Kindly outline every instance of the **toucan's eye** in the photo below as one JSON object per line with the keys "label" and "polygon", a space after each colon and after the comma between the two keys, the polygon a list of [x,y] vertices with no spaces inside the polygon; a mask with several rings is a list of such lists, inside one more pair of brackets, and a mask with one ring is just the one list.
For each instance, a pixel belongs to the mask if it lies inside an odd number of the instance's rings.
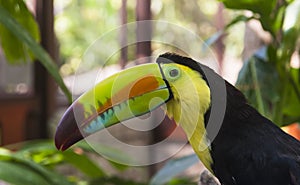
{"label": "toucan's eye", "polygon": [[176,77],[180,74],[179,73],[178,69],[173,69],[169,71],[169,73],[170,77]]}
{"label": "toucan's eye", "polygon": [[164,74],[165,72],[165,75],[168,80],[172,80],[173,81],[179,78],[180,76],[180,69],[178,67],[174,66],[169,66],[171,67],[166,68]]}

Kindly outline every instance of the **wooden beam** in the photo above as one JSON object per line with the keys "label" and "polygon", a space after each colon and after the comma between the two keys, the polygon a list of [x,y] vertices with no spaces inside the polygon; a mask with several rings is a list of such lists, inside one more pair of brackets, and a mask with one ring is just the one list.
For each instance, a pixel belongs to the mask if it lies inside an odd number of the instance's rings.
{"label": "wooden beam", "polygon": [[[56,102],[55,101],[55,95],[57,89],[53,79],[50,76],[45,68],[38,62],[36,62],[34,68],[35,66],[35,74],[34,78],[35,80],[35,92],[38,99],[38,108],[37,112],[38,116],[38,125],[35,125],[36,134],[30,136],[29,135],[30,139],[41,138],[48,138],[48,131],[47,133],[48,128],[47,123],[49,118],[54,111]],[[41,38],[41,44],[44,48],[47,51],[54,61],[57,61],[58,56],[58,52],[54,30],[54,13],[53,0],[36,0],[36,18],[40,28]]]}
{"label": "wooden beam", "polygon": [[148,58],[144,58],[150,56],[152,52],[151,49],[152,28],[151,23],[150,21],[144,21],[147,20],[151,20],[151,0],[137,0],[136,7],[136,18],[137,24],[136,33],[137,43],[136,54],[136,58],[142,58],[142,60],[138,60],[137,64],[141,63],[145,63],[150,62]]}
{"label": "wooden beam", "polygon": [[127,39],[127,25],[126,27],[127,21],[127,0],[122,0],[122,3],[120,11],[121,22],[121,26],[120,39],[121,51],[120,62],[119,62],[122,69],[124,68],[127,62],[128,58],[128,54]]}

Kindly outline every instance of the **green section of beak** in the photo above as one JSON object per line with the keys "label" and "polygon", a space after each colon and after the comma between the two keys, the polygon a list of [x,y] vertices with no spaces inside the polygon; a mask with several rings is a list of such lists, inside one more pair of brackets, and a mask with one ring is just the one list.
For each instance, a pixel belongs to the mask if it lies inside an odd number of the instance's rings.
{"label": "green section of beak", "polygon": [[[138,116],[142,115],[151,111],[159,106],[169,99],[169,92],[167,85],[163,79],[158,64],[147,64],[125,70],[110,77],[96,85],[95,88],[88,92],[78,99],[78,102],[84,107],[86,118],[86,122],[84,122],[79,126],[83,127],[83,132],[87,134],[93,133],[105,127],[108,127],[116,123]],[[154,98],[160,98],[153,101],[152,99]],[[95,111],[97,115],[95,118]]]}
{"label": "green section of beak", "polygon": [[[99,83],[91,90],[85,93],[74,102],[64,115],[57,129],[55,141],[58,148],[64,150],[82,138],[104,128],[115,124],[125,120],[145,114],[153,110],[168,101],[172,96],[167,83],[163,78],[158,64],[145,64],[122,71],[110,77]],[[79,132],[70,125],[75,123],[69,123],[72,122],[77,122],[82,137],[79,136]],[[65,136],[66,131],[63,130],[69,129],[74,130],[70,134],[77,132],[73,136]]]}

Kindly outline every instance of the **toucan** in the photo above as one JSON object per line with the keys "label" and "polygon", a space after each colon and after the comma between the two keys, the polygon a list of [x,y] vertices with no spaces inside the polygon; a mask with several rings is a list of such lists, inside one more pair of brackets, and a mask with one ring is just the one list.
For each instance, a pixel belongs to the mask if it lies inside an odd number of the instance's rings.
{"label": "toucan", "polygon": [[239,90],[229,83],[208,67],[186,56],[182,56],[174,53],[164,53],[157,58],[155,63],[142,64],[122,71],[111,76],[95,85],[92,89],[86,92],[75,101],[67,110],[61,119],[56,131],[55,138],[56,147],[61,150],[65,150],[78,141],[100,130],[129,119],[146,114],[160,107],[166,112],[167,116],[175,120],[178,125],[182,127],[193,149],[206,168],[219,179],[220,183],[224,185],[300,185],[300,142],[284,132],[271,121],[262,115],[248,103],[245,97]]}

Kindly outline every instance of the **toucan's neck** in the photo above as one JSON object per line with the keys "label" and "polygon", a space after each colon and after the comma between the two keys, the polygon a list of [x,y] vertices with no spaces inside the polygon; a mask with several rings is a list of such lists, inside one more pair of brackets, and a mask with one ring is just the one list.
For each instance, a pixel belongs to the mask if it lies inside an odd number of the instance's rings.
{"label": "toucan's neck", "polygon": [[[206,168],[212,172],[212,166],[211,166],[213,162],[212,159],[210,152],[210,143],[208,139],[205,127],[204,118],[204,113],[194,112],[194,111],[198,110],[191,106],[192,107],[181,107],[182,111],[183,111],[180,118],[180,121],[178,120],[179,118],[175,116],[174,118],[177,123],[182,127],[192,147],[199,158]],[[171,110],[176,112],[176,110],[172,110],[168,109],[168,113],[169,115]],[[180,106],[172,106],[172,108],[175,108]]]}
{"label": "toucan's neck", "polygon": [[[198,116],[198,120],[197,124],[193,123],[188,123],[180,124],[183,129],[187,135],[189,141],[195,152],[207,169],[211,171],[212,173],[212,168],[211,166],[213,162],[212,159],[210,152],[210,143],[208,140],[207,134],[205,128],[204,122],[204,118],[203,114],[199,114]],[[195,127],[194,129],[187,125],[194,125]]]}
{"label": "toucan's neck", "polygon": [[176,88],[171,84],[172,91],[174,95],[173,99],[167,103],[167,113],[169,117],[173,117],[176,122],[181,126],[186,134],[189,141],[194,150],[204,165],[211,171],[212,159],[210,153],[210,145],[207,136],[205,126],[204,117],[205,113],[209,108],[211,100],[210,95],[210,90],[206,83],[200,76],[196,71],[191,74],[191,83],[182,83],[180,88]]}

